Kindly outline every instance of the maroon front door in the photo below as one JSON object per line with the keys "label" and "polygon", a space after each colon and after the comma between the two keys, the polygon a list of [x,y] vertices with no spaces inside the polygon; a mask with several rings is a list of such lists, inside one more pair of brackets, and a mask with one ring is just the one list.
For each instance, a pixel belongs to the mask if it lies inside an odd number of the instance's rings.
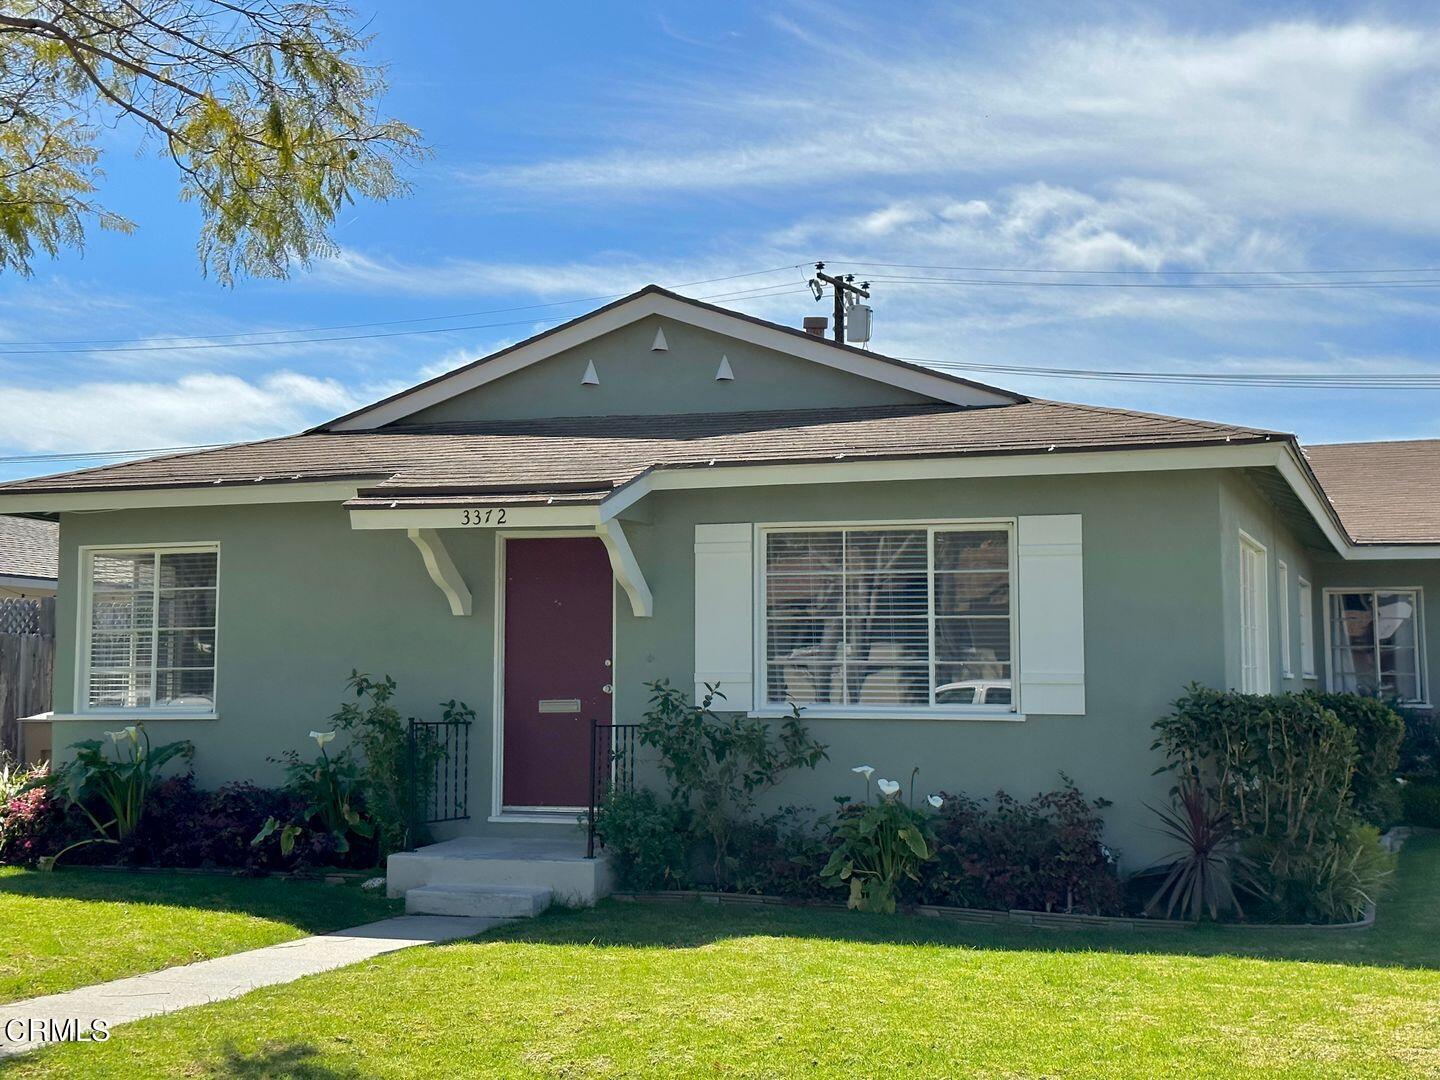
{"label": "maroon front door", "polygon": [[503,742],[503,805],[507,807],[581,807],[588,804],[590,723],[612,719],[613,577],[606,549],[599,539],[588,537],[507,539],[505,551]]}

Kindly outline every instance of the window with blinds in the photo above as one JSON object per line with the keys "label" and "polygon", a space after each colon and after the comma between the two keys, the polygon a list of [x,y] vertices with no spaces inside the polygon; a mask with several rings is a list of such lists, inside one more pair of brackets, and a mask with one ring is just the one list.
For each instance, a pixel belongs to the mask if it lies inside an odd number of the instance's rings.
{"label": "window with blinds", "polygon": [[205,712],[214,711],[218,550],[214,549],[136,549],[89,551],[85,562],[88,599],[85,704],[91,710],[158,709],[174,708]]}
{"label": "window with blinds", "polygon": [[1013,535],[1009,525],[770,530],[764,534],[764,645],[766,701],[772,704],[914,707],[989,706],[1009,711],[1013,699],[1012,610]]}

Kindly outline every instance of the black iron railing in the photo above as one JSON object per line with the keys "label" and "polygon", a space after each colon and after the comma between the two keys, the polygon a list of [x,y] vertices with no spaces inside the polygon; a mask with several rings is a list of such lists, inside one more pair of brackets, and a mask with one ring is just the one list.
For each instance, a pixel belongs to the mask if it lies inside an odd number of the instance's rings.
{"label": "black iron railing", "polygon": [[462,719],[430,721],[410,719],[407,735],[408,782],[412,832],[428,824],[468,819],[469,761],[469,745],[471,721]]}
{"label": "black iron railing", "polygon": [[603,804],[610,793],[617,790],[628,791],[634,789],[639,743],[639,725],[592,721],[589,762],[590,791],[587,818],[587,858],[594,858],[597,839],[595,825],[597,808]]}

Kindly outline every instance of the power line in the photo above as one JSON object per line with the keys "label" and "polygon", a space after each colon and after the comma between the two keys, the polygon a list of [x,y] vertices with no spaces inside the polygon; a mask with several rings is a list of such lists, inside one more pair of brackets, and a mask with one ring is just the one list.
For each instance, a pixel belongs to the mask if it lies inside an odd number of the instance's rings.
{"label": "power line", "polygon": [[[441,315],[272,330],[258,330],[220,334],[192,334],[142,338],[66,339],[0,342],[0,353],[14,346],[50,346],[123,344],[131,342],[143,342],[147,345],[168,341],[189,342],[199,337],[211,341],[246,337],[317,333],[338,330],[442,321],[590,303],[597,303],[617,299],[627,294],[618,293],[575,298],[558,301]],[[807,265],[802,263],[709,278],[667,286],[672,289],[686,288],[797,269]]]}
{"label": "power line", "polygon": [[[221,349],[257,348],[380,339],[461,332],[473,330],[535,325],[570,321],[573,316],[565,315],[538,319],[524,319],[455,326],[393,331],[369,334],[338,335],[270,341],[199,342],[190,344],[117,346],[99,348],[19,349],[0,348],[0,356],[89,354],[194,351]],[[742,300],[809,291],[787,284],[763,286],[752,289],[705,295],[697,298],[703,300],[719,299]],[[626,294],[616,294],[612,297],[598,299],[613,299]]]}
{"label": "power line", "polygon": [[237,444],[231,443],[214,443],[210,444],[195,444],[175,446],[113,450],[62,452],[0,456],[0,463],[10,463],[40,461],[56,461],[157,454],[219,448]]}
{"label": "power line", "polygon": [[1114,370],[1102,370],[942,361],[919,358],[902,358],[942,370],[999,373],[1028,377],[1062,378],[1079,380],[1194,385],[1234,385],[1326,389],[1440,389],[1440,374],[1410,373],[1330,374],[1310,374],[1294,372],[1250,372],[1216,373],[1154,372]]}
{"label": "power line", "polygon": [[1035,274],[1107,275],[1276,276],[1420,273],[1440,273],[1440,267],[1416,267],[1369,269],[1362,268],[1340,269],[1272,270],[1152,270],[1139,269],[1117,270],[962,266],[874,262],[851,260],[833,260],[848,265],[867,267],[964,272]]}
{"label": "power line", "polygon": [[1440,278],[1396,279],[1380,281],[1255,282],[1154,282],[1042,281],[905,276],[871,275],[872,281],[890,284],[941,284],[971,286],[1010,286],[1024,288],[1150,289],[1169,290],[1246,290],[1325,289],[1348,288],[1371,289],[1406,289],[1440,287]]}

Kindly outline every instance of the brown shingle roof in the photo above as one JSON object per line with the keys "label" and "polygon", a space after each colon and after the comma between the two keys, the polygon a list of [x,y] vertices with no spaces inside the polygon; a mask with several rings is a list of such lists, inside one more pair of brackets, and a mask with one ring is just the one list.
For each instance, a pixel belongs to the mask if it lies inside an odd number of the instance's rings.
{"label": "brown shingle roof", "polygon": [[917,457],[1201,445],[1289,438],[1279,433],[1084,405],[1033,401],[1009,406],[968,408],[945,405],[895,405],[831,409],[654,416],[553,418],[388,428],[355,433],[314,433],[1,484],[0,494],[202,485],[358,477],[372,481],[367,490],[380,494],[497,491],[601,491],[626,483],[652,467],[829,461],[837,459]]}
{"label": "brown shingle roof", "polygon": [[1360,543],[1440,543],[1440,440],[1415,440],[1330,444],[1305,447],[1305,452],[1316,475],[1353,541]]}
{"label": "brown shingle roof", "polygon": [[54,522],[0,515],[0,577],[23,577],[54,581],[58,576],[58,524]]}

